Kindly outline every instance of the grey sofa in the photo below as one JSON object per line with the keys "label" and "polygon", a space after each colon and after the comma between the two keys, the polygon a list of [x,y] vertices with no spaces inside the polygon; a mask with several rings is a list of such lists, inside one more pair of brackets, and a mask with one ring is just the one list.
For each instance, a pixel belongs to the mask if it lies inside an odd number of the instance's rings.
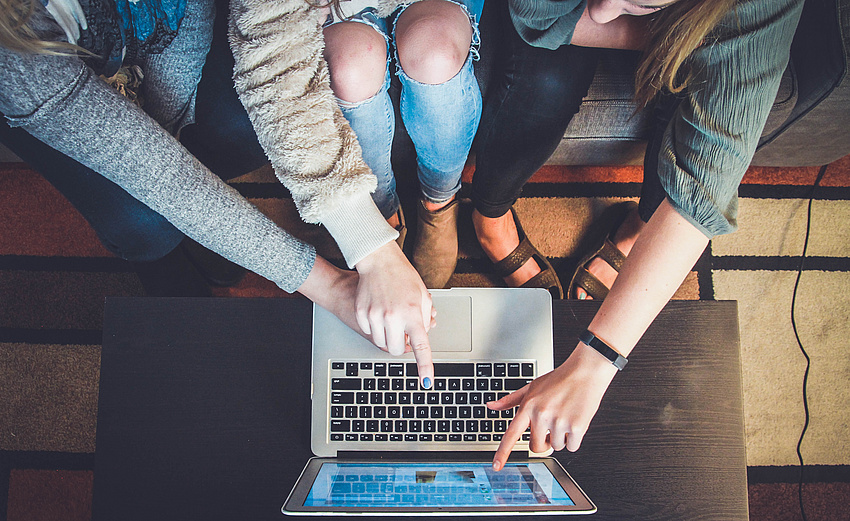
{"label": "grey sofa", "polygon": [[[809,166],[829,163],[850,153],[850,80],[847,76],[848,51],[850,44],[850,0],[806,0],[803,15],[792,46],[792,60],[783,77],[778,95],[753,161],[756,166]],[[634,114],[633,93],[633,75],[639,56],[636,52],[606,51],[597,70],[594,81],[579,111],[570,124],[560,145],[549,160],[550,164],[575,165],[608,165],[641,164],[651,123],[646,110]],[[476,73],[485,95],[490,79],[493,56],[487,40],[498,36],[491,11],[500,0],[487,2],[481,21],[481,59],[477,65]]]}

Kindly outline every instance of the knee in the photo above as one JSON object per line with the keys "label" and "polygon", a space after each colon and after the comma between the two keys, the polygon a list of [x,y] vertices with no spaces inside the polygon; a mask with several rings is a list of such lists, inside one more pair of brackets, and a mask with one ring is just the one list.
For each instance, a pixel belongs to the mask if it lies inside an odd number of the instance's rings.
{"label": "knee", "polygon": [[468,16],[459,5],[443,0],[425,0],[411,5],[399,17],[396,28],[396,43],[401,67],[408,76],[417,81],[428,84],[438,84],[446,82],[458,73],[466,61],[471,43],[473,32]]}
{"label": "knee", "polygon": [[328,27],[324,30],[325,46],[325,57],[330,71],[331,87],[337,97],[348,102],[359,102],[374,96],[383,85],[386,72],[387,57],[386,50],[386,41],[382,35],[367,25],[356,22],[342,22]]}

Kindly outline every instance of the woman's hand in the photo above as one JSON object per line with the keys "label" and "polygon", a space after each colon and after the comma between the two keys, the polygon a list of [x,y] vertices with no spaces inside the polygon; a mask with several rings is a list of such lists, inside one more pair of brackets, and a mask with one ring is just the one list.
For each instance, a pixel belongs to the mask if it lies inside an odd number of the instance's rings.
{"label": "woman's hand", "polygon": [[357,323],[365,335],[369,336],[375,345],[396,356],[412,349],[417,362],[419,378],[425,388],[430,388],[435,377],[427,333],[433,325],[435,314],[430,295],[417,273],[395,242],[389,242],[359,262],[355,267],[360,276],[355,299],[356,317]]}
{"label": "woman's hand", "polygon": [[604,394],[617,371],[610,362],[593,349],[579,343],[576,349],[564,363],[553,371],[538,378],[526,386],[499,400],[486,404],[490,409],[505,410],[520,405],[503,438],[493,460],[493,468],[498,471],[503,467],[513,447],[527,429],[531,428],[530,449],[534,452],[546,452],[550,447],[556,451],[566,448],[573,453],[578,449],[593,417],[597,411]]}

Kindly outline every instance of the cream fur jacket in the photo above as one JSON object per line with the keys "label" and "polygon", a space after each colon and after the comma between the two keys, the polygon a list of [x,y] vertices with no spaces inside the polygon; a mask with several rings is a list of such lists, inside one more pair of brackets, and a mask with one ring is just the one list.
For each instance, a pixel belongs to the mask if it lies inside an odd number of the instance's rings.
{"label": "cream fur jacket", "polygon": [[[323,58],[322,14],[304,0],[232,0],[229,24],[229,39],[235,60],[234,77],[236,89],[278,178],[289,190],[303,220],[324,225],[335,239],[349,266],[353,267],[360,260],[398,235],[388,224],[372,201],[370,194],[376,187],[376,179],[362,159],[360,147],[352,130],[339,109],[330,87],[328,67]],[[374,5],[382,15],[387,15],[404,2],[400,0],[375,0]]]}

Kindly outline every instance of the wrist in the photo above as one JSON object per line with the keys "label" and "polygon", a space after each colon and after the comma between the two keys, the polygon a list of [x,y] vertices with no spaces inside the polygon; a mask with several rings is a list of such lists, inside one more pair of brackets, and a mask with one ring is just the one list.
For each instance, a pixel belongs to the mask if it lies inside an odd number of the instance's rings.
{"label": "wrist", "polygon": [[354,267],[358,273],[365,274],[377,270],[382,270],[386,268],[387,263],[394,259],[398,259],[398,256],[405,257],[395,241],[391,241],[374,250],[359,261]]}

